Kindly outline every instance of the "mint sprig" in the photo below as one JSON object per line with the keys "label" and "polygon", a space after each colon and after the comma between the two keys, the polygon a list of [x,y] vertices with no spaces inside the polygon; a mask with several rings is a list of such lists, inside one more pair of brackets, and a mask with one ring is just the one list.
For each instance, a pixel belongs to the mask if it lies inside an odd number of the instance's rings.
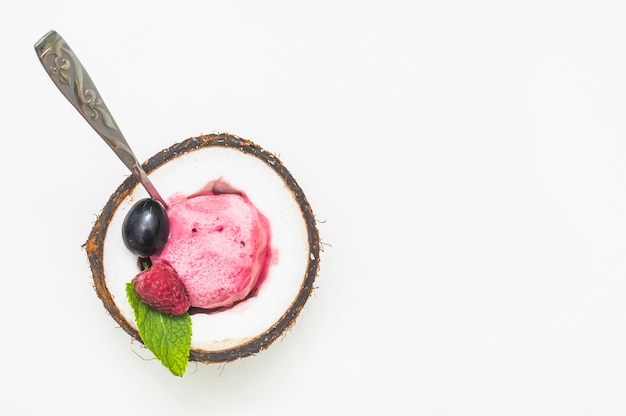
{"label": "mint sprig", "polygon": [[144,344],[155,356],[167,368],[175,375],[182,376],[185,372],[188,364],[191,341],[192,325],[189,313],[178,316],[168,315],[155,310],[141,301],[137,294],[132,281],[126,284],[126,294],[130,304],[133,309],[140,336]]}

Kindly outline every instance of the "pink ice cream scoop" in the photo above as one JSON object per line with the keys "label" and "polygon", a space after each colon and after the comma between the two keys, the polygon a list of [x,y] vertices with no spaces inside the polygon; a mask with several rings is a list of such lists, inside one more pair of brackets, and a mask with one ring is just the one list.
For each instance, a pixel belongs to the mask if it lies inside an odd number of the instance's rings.
{"label": "pink ice cream scoop", "polygon": [[172,265],[186,288],[192,306],[209,309],[228,306],[245,298],[264,278],[270,263],[271,255],[269,221],[251,202],[244,193],[233,188],[222,180],[210,182],[201,192],[188,196],[177,194],[168,199],[167,213],[170,224],[170,233],[168,241],[161,253],[152,259],[162,259]]}

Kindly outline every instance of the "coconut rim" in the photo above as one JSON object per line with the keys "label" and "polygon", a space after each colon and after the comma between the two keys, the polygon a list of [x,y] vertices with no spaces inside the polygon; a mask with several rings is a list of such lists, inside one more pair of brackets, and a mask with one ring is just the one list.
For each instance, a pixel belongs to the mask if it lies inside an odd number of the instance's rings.
{"label": "coconut rim", "polygon": [[[219,147],[237,150],[260,160],[280,177],[300,209],[307,233],[308,249],[308,261],[299,291],[293,301],[280,318],[264,332],[237,346],[216,351],[209,351],[198,348],[191,348],[189,357],[190,361],[209,363],[227,362],[255,354],[268,347],[280,336],[292,326],[312,292],[319,267],[320,240],[313,211],[304,193],[289,171],[276,156],[250,141],[230,134],[223,133],[197,136],[189,138],[160,151],[145,162],[142,166],[148,174],[180,156],[204,148]],[[93,278],[95,289],[105,308],[122,329],[136,340],[143,343],[136,329],[126,319],[119,309],[108,288],[104,268],[104,244],[111,219],[122,202],[133,193],[139,183],[135,177],[128,176],[110,197],[94,224],[85,246]]]}

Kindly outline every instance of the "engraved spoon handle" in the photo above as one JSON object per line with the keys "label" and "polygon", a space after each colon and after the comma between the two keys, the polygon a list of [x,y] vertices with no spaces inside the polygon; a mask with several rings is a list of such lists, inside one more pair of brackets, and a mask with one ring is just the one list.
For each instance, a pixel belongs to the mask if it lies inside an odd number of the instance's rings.
{"label": "engraved spoon handle", "polygon": [[144,187],[152,198],[158,201],[166,207],[164,200],[159,194],[138,161],[105,104],[89,75],[65,40],[56,31],[50,31],[35,44],[35,51],[44,68],[54,83],[65,97],[78,111],[88,123],[109,146]]}

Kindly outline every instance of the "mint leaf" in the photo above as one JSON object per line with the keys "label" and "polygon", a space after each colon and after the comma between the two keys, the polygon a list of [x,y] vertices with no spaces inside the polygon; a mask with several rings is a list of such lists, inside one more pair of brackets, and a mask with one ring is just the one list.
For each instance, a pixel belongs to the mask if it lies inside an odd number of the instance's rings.
{"label": "mint leaf", "polygon": [[173,316],[162,313],[153,309],[142,302],[137,295],[132,281],[126,284],[126,293],[128,300],[134,311],[140,337],[145,345],[174,375],[181,376],[185,373],[189,357],[192,330],[191,319],[189,312],[179,316]]}

